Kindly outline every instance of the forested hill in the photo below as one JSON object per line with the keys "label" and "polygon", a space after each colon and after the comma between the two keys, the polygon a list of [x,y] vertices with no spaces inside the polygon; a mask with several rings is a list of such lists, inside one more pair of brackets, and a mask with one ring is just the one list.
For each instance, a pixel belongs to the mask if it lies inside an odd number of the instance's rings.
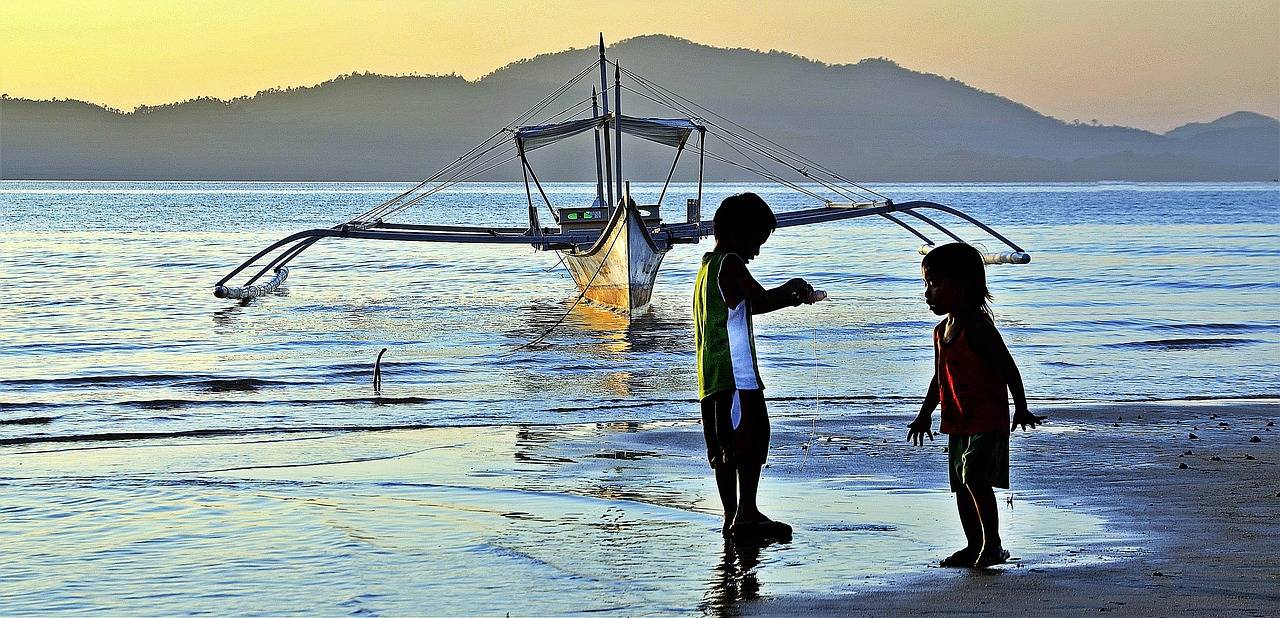
{"label": "forested hill", "polygon": [[[849,65],[827,65],[787,53],[715,48],[656,34],[627,40],[609,48],[608,55],[632,70],[756,132],[858,180],[980,181],[1149,180],[1273,180],[1280,176],[1280,122],[1248,111],[1158,134],[1132,128],[1063,122],[996,94],[984,92],[956,80],[905,69],[886,59],[872,59]],[[471,83],[456,76],[402,77],[361,74],[343,76],[316,86],[266,91],[230,101],[202,99],[123,113],[79,101],[41,101],[7,98],[0,101],[0,178],[9,179],[410,180],[424,178],[494,132],[594,60],[595,47],[548,54],[516,62]],[[571,142],[531,154],[544,180],[587,180],[595,174],[590,141]],[[628,162],[628,178],[660,180],[666,171],[653,148],[637,147]],[[623,111],[629,115],[673,115],[626,91]],[[748,178],[738,169],[711,166],[710,180]],[[510,164],[478,179],[517,179],[520,169]],[[589,95],[592,78],[564,97],[562,108]],[[709,149],[732,153],[722,144],[710,142]]]}

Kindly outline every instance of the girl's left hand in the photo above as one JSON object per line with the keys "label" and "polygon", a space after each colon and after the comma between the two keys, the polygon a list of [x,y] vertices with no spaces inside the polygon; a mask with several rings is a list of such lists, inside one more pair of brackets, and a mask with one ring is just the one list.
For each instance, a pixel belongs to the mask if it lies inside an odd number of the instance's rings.
{"label": "girl's left hand", "polygon": [[1014,431],[1020,424],[1025,432],[1028,428],[1028,424],[1032,428],[1036,428],[1037,425],[1047,420],[1049,416],[1037,416],[1029,412],[1029,410],[1017,410],[1013,416],[1010,431]]}
{"label": "girl's left hand", "polygon": [[931,416],[926,416],[921,414],[908,425],[908,441],[917,446],[923,446],[923,439],[926,434],[931,442],[935,436],[931,430],[932,422]]}

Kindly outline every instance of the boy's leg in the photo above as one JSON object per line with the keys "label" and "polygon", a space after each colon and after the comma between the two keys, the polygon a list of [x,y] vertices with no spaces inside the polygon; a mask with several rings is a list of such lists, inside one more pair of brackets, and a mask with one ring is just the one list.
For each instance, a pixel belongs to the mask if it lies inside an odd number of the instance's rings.
{"label": "boy's leg", "polygon": [[739,509],[737,497],[736,479],[737,473],[734,467],[730,465],[722,465],[714,470],[718,491],[724,511],[724,521],[721,533],[727,535]]}
{"label": "boy's leg", "polygon": [[739,496],[738,511],[734,522],[752,522],[764,519],[757,506],[756,501],[757,490],[761,473],[761,466],[753,463],[745,463],[737,467]]}
{"label": "boy's leg", "polygon": [[722,534],[727,534],[737,512],[736,470],[732,457],[732,446],[727,453],[723,443],[725,439],[732,439],[732,434],[721,425],[727,422],[729,397],[722,393],[718,393],[701,400],[701,412],[704,437],[708,452],[708,460],[712,468],[724,512],[724,523],[722,527]]}
{"label": "boy's leg", "polygon": [[738,480],[739,496],[738,511],[733,524],[747,536],[760,536],[778,540],[790,540],[791,527],[772,521],[759,511],[757,502],[758,488],[763,466],[767,458],[770,429],[765,401],[761,390],[738,391],[741,420],[735,431],[738,458]]}

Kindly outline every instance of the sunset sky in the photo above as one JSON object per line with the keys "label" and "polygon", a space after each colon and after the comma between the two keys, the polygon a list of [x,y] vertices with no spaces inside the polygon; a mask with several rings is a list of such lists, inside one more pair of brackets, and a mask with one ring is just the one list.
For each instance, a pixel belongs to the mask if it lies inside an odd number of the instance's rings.
{"label": "sunset sky", "polygon": [[1001,0],[964,2],[903,0],[875,2],[788,1],[744,3],[726,1],[562,2],[204,0],[200,2],[121,0],[102,1],[8,0],[0,4],[0,91],[14,97],[82,99],[122,109],[207,96],[230,98],[277,86],[311,85],[348,72],[459,74],[472,80],[515,60],[593,43],[601,30],[609,42],[659,32],[714,46],[782,50],[830,63],[851,63],[867,57],[887,57],[910,69],[945,75],[1023,103],[1052,116],[1163,131],[1186,122],[1207,120],[1242,109],[1280,116],[1280,0],[1097,1]]}

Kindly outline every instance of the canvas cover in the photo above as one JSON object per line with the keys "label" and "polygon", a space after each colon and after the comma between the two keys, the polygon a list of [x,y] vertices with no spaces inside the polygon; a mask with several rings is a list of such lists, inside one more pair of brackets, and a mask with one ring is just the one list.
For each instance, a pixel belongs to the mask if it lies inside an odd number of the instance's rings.
{"label": "canvas cover", "polygon": [[[649,118],[641,118],[622,115],[619,119],[619,124],[623,133],[672,147],[682,147],[693,130],[704,131],[704,127],[687,119]],[[614,115],[610,114],[549,124],[520,127],[515,132],[515,139],[521,143],[523,150],[527,152],[600,126],[610,125]]]}

